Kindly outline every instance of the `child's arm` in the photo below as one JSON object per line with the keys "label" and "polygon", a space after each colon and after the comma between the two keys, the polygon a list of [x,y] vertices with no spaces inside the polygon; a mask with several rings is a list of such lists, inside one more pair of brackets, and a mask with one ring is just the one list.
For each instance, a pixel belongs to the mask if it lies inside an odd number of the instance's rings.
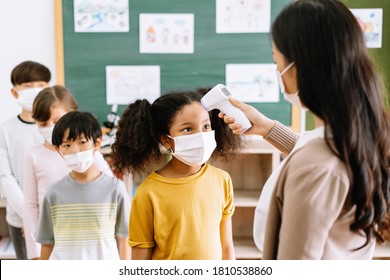
{"label": "child's arm", "polygon": [[40,260],[48,260],[50,256],[54,246],[54,244],[42,244],[41,247],[41,253]]}
{"label": "child's arm", "polygon": [[41,251],[40,244],[35,242],[34,234],[35,234],[39,220],[39,209],[40,205],[39,194],[38,188],[37,177],[34,170],[35,168],[33,155],[30,151],[25,158],[23,182],[24,203],[23,216],[24,233],[26,244],[27,250],[27,254],[29,259],[38,259]]}
{"label": "child's arm", "polygon": [[131,258],[131,249],[128,244],[127,239],[127,237],[123,237],[118,236],[114,237],[116,238],[117,246],[119,254],[121,260],[130,260]]}
{"label": "child's arm", "polygon": [[152,248],[142,248],[132,247],[132,260],[151,260],[152,258]]}
{"label": "child's arm", "polygon": [[232,225],[231,216],[225,218],[221,221],[220,228],[220,236],[222,248],[222,259],[225,260],[235,260],[235,253],[233,244],[232,229]]}

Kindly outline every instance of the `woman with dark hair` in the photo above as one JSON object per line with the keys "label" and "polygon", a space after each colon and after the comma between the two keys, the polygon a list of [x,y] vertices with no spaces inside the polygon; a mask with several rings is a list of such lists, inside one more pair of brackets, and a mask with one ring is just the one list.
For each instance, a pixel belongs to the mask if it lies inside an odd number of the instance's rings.
{"label": "woman with dark hair", "polygon": [[[389,218],[390,198],[389,158],[390,148],[389,118],[384,105],[384,90],[380,79],[368,54],[360,27],[350,10],[338,0],[299,0],[287,6],[276,19],[272,27],[273,55],[277,68],[277,75],[285,99],[296,105],[309,109],[314,114],[317,126],[324,131],[322,136],[313,138],[291,152],[284,162],[270,194],[264,242],[263,259],[372,259],[376,241],[383,242],[389,231],[389,225],[385,220]],[[295,137],[282,125],[269,119],[248,105],[232,99],[232,103],[244,111],[254,125],[246,133],[259,134],[282,147],[287,154],[295,144]],[[225,121],[236,134],[242,133],[241,126],[228,116],[224,116]],[[281,135],[287,135],[287,146]]]}

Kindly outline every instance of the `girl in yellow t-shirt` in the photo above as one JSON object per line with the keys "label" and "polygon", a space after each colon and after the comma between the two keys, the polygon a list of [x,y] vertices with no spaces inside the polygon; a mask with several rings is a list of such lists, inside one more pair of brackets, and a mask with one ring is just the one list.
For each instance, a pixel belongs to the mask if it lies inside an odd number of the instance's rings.
{"label": "girl in yellow t-shirt", "polygon": [[169,93],[160,97],[151,104],[146,100],[138,100],[127,107],[119,124],[115,142],[112,147],[114,163],[119,171],[142,175],[152,165],[161,161],[169,153],[172,157],[163,167],[151,173],[138,187],[132,202],[129,231],[129,244],[132,248],[132,259],[157,259],[161,260],[174,259],[202,259],[235,259],[233,244],[231,218],[234,211],[232,182],[228,173],[206,163],[212,155],[224,156],[235,151],[242,146],[242,138],[231,133],[222,119],[218,118],[218,111],[207,112],[201,105],[200,100],[207,90],[199,89],[192,92]]}

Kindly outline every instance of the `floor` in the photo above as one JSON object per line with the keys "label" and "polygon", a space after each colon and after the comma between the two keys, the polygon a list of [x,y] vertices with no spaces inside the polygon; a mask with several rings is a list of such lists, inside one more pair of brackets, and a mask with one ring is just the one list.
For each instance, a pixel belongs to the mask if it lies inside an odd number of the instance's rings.
{"label": "floor", "polygon": [[15,259],[15,253],[12,242],[11,241],[9,237],[8,236],[6,237],[1,237],[0,242],[0,259]]}

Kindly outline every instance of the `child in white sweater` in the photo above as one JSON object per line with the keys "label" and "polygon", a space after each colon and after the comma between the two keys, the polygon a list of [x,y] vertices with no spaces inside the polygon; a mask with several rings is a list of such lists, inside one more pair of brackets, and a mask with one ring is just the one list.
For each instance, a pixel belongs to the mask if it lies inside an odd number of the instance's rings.
{"label": "child in white sweater", "polygon": [[11,118],[0,126],[0,185],[7,202],[6,215],[10,236],[16,253],[16,259],[23,260],[27,259],[25,239],[22,232],[23,223],[22,219],[23,215],[23,181],[23,164],[26,153],[33,146],[43,142],[43,138],[39,133],[32,117],[32,104],[39,91],[46,87],[51,78],[50,70],[45,66],[39,63],[32,61],[24,61],[16,66],[11,73],[11,81],[13,86],[11,92],[21,109],[21,113]]}

